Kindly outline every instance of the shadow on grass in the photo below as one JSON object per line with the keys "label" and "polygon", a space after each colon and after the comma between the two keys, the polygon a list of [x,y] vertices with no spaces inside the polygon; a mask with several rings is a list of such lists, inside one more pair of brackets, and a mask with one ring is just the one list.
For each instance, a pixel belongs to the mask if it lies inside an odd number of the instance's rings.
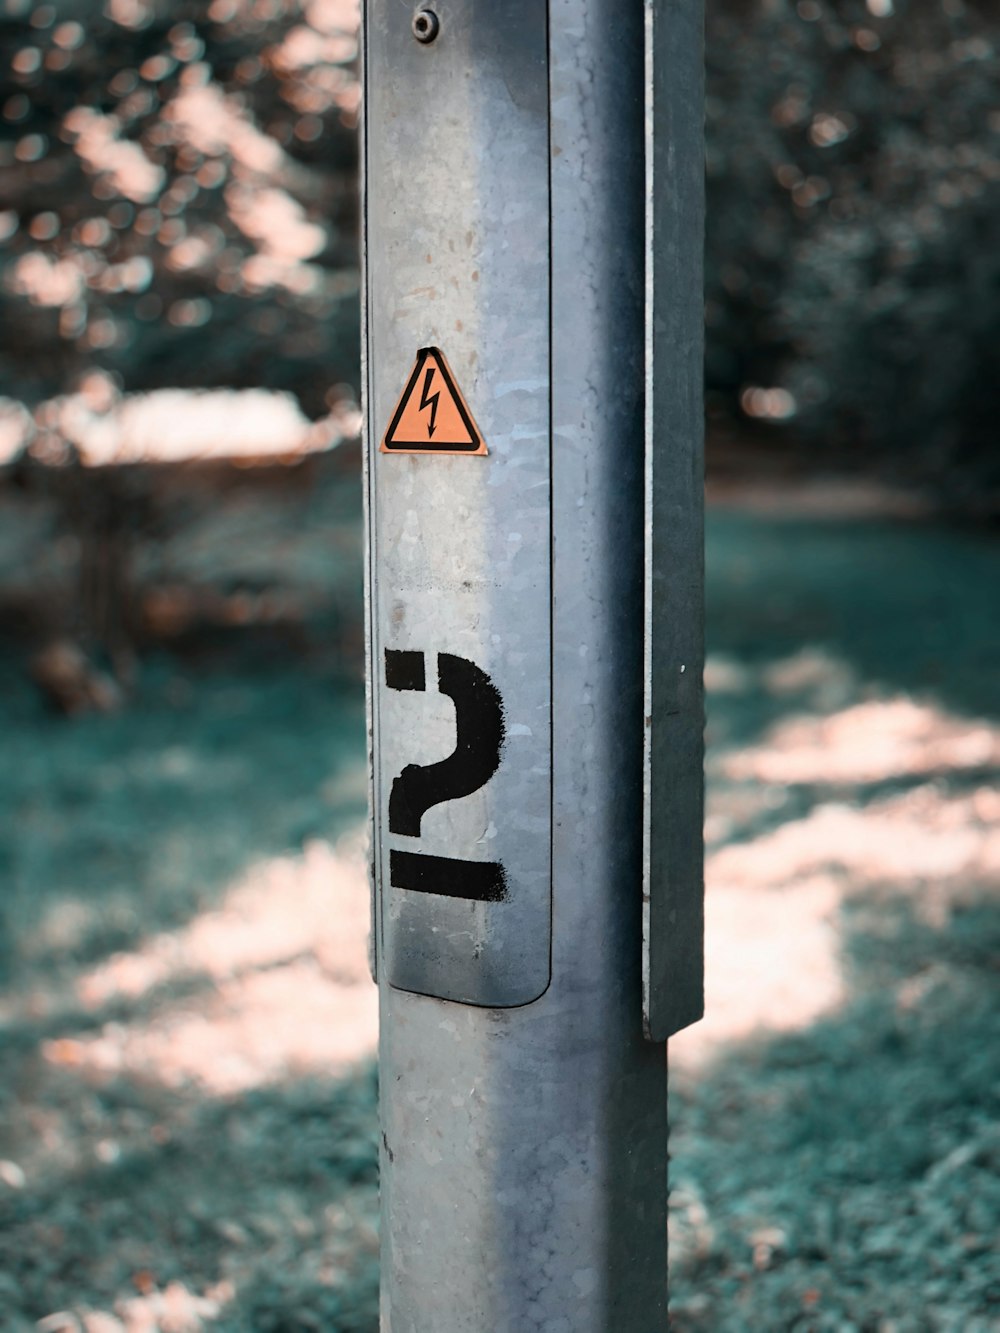
{"label": "shadow on grass", "polygon": [[847,901],[842,921],[851,999],[843,1011],[790,1036],[733,1045],[697,1083],[683,1083],[672,1095],[672,1327],[683,1333],[736,1333],[743,1330],[947,1330],[988,1333],[1000,1312],[1000,1263],[995,1244],[1000,1205],[1000,1135],[997,1131],[996,1052],[1000,1043],[1000,911],[994,895],[974,892],[937,927],[920,918],[912,896],[870,895]]}
{"label": "shadow on grass", "polygon": [[[751,668],[798,653],[805,645],[820,649],[849,664],[867,687],[934,698],[953,711],[972,716],[995,717],[1000,713],[1000,698],[996,686],[996,664],[1000,659],[1000,618],[996,614],[996,590],[1000,583],[1000,548],[991,532],[877,519],[807,521],[720,509],[707,514],[706,563],[709,649]],[[727,739],[745,744],[788,709],[789,700],[752,696],[728,701]]]}
{"label": "shadow on grass", "polygon": [[[741,1333],[745,1330],[941,1330],[988,1333],[1000,1305],[995,1223],[1000,1205],[995,1053],[1000,1032],[1000,913],[989,893],[969,892],[938,924],[929,924],[910,897],[888,892],[847,900],[841,921],[852,999],[842,1011],[789,1036],[736,1043],[702,1075],[674,1087],[672,1110],[672,1327],[683,1333]],[[21,1333],[55,1309],[116,1311],[128,1322],[147,1290],[180,1292],[211,1328],[233,1333],[373,1333],[377,1327],[377,1133],[375,1072],[369,1064],[342,1080],[292,1079],[222,1099],[137,1078],[94,1079],[71,1070],[45,1070],[46,1096],[38,1099],[38,1126],[52,1140],[52,1162],[19,1190],[0,1190],[5,1328]]]}
{"label": "shadow on grass", "polygon": [[183,659],[161,655],[145,665],[138,697],[126,713],[67,721],[47,713],[27,682],[21,664],[12,665],[3,699],[5,763],[0,770],[0,860],[4,889],[0,902],[0,986],[52,979],[52,969],[85,967],[152,934],[175,928],[215,903],[244,868],[269,855],[297,849],[313,838],[332,840],[365,815],[364,704],[360,684],[345,684],[319,662],[277,652],[262,660],[199,662],[196,677]]}
{"label": "shadow on grass", "polygon": [[[674,1089],[674,1321],[681,1333],[740,1333],[744,1330],[988,1330],[999,1309],[1000,1275],[992,1240],[1000,1207],[996,1172],[997,911],[988,894],[970,894],[932,926],[914,896],[886,892],[848,899],[841,922],[852,997],[844,1010],[788,1037],[736,1044],[701,1077]],[[338,1080],[287,1079],[233,1098],[46,1064],[38,1044],[48,1035],[156,1017],[166,991],[84,1012],[57,1004],[41,1015],[21,1010],[9,1025],[0,1119],[13,1100],[52,1160],[22,1186],[0,1183],[0,1306],[14,1333],[60,1307],[108,1309],[174,1287],[216,1307],[208,1326],[226,1333],[375,1333],[376,1100],[372,1070]],[[69,723],[46,716],[18,670],[5,691],[0,867],[7,890],[0,902],[0,987],[44,987],[214,907],[248,866],[337,833],[364,815],[364,719],[360,688],[343,688],[314,658],[272,652],[260,658],[201,662],[196,673],[179,656],[152,659],[130,713]],[[710,648],[752,670],[814,645],[852,667],[856,688],[931,696],[960,714],[993,718],[1000,628],[993,612],[997,557],[976,534],[868,522],[812,524],[717,512],[709,520]],[[782,802],[733,819],[721,841],[753,840],[833,799],[863,808],[916,782],[958,793],[987,779],[983,771],[930,771],[863,782],[771,783]],[[747,745],[809,699],[757,686],[711,701],[725,745]],[[200,1004],[202,982],[188,978],[166,998]],[[755,800],[767,784],[746,780]]]}
{"label": "shadow on grass", "polygon": [[50,1089],[49,1132],[72,1136],[81,1161],[75,1169],[47,1172],[20,1191],[0,1190],[3,1328],[18,1333],[58,1310],[116,1312],[129,1327],[160,1327],[162,1293],[169,1293],[177,1327],[201,1327],[194,1315],[221,1333],[313,1333],[373,1333],[377,1326],[377,1131],[375,1070],[368,1066],[341,1081],[307,1080],[256,1089],[238,1098],[213,1099],[122,1078],[96,1085],[64,1073]]}

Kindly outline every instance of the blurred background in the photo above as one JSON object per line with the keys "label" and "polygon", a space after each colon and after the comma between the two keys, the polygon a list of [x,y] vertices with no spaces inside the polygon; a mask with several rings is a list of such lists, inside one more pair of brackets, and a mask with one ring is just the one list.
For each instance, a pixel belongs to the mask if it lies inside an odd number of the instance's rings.
{"label": "blurred background", "polygon": [[[57,1333],[372,1332],[377,1328],[376,996],[367,976],[356,190],[356,0],[0,0],[0,1330]],[[1000,759],[997,505],[1000,495],[1000,13],[989,0],[709,0],[707,140],[708,683],[708,1019],[672,1044],[672,1297],[677,1330],[981,1331],[1000,1328],[1000,1020]]]}

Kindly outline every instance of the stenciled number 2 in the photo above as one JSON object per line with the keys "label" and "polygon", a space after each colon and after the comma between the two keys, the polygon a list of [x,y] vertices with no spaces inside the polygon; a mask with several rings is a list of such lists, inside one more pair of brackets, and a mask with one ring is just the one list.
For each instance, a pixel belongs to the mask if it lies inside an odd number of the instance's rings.
{"label": "stenciled number 2", "polygon": [[[435,805],[470,795],[485,785],[498,769],[505,735],[502,698],[489,676],[471,661],[447,653],[437,654],[438,690],[453,699],[456,715],[456,744],[451,756],[431,765],[408,764],[392,783],[389,802],[389,833],[419,839],[423,815]],[[507,880],[501,863],[479,862],[406,851],[390,850],[390,883],[395,888],[483,902],[499,902],[507,897]],[[423,692],[426,688],[424,652],[385,650],[385,678],[388,689]]]}

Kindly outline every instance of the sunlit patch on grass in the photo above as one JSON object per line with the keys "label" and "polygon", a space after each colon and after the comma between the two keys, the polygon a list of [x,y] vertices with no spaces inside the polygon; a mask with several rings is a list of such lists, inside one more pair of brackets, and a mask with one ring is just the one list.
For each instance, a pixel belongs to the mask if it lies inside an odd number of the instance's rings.
{"label": "sunlit patch on grass", "polygon": [[840,886],[829,876],[817,875],[773,889],[766,885],[730,882],[710,864],[706,912],[706,1013],[703,1020],[670,1042],[671,1067],[683,1071],[695,1070],[717,1054],[721,1046],[762,1031],[777,1032],[803,1029],[844,1002],[846,992],[840,959],[837,917],[842,895]]}
{"label": "sunlit patch on grass", "polygon": [[373,1052],[377,1035],[377,996],[367,971],[366,944],[369,925],[369,901],[361,845],[356,836],[333,847],[322,841],[311,842],[302,854],[277,857],[257,864],[227,893],[218,909],[203,913],[184,929],[155,937],[133,952],[118,954],[80,979],[76,993],[83,1010],[93,1012],[118,1001],[136,1001],[157,992],[153,1017],[106,1024],[97,1034],[61,1035],[46,1042],[42,1052],[50,1062],[104,1075],[131,1074],[177,1087],[192,1082],[215,1094],[226,1095],[293,1075],[338,1073]]}
{"label": "sunlit patch on grass", "polygon": [[[991,775],[1000,762],[1000,728],[989,719],[960,717],[939,705],[904,696],[870,698],[850,665],[822,649],[807,648],[790,657],[758,665],[711,655],[705,668],[710,712],[742,707],[744,699],[794,701],[800,711],[778,720],[748,745],[709,750],[710,787],[707,820],[706,1018],[671,1044],[672,1063],[681,1071],[694,1071],[728,1044],[752,1035],[796,1031],[838,1011],[852,997],[852,979],[845,974],[846,911],[858,902],[883,903],[902,894],[914,919],[935,930],[945,929],[967,898],[982,894],[984,886],[1000,886],[1000,797]],[[899,1004],[912,1007],[914,995],[932,980],[904,981]]]}
{"label": "sunlit patch on grass", "polygon": [[161,1333],[200,1333],[221,1316],[235,1293],[230,1282],[220,1282],[200,1296],[191,1291],[182,1281],[172,1281],[162,1290],[142,1281],[144,1275],[138,1274],[140,1294],[126,1297],[115,1303],[115,1310],[81,1309],[74,1311],[56,1311],[36,1322],[37,1333]]}
{"label": "sunlit patch on grass", "polygon": [[868,783],[913,776],[976,770],[1000,764],[1000,727],[983,720],[959,718],[938,706],[900,697],[859,702],[827,717],[803,715],[782,720],[767,735],[762,743],[724,757],[720,766],[725,777],[771,783]]}
{"label": "sunlit patch on grass", "polygon": [[785,823],[750,842],[730,844],[714,853],[708,860],[709,884],[725,885],[749,892],[798,886],[816,874],[831,873],[848,889],[858,890],[876,884],[892,884],[900,888],[911,887],[917,900],[924,899],[941,880],[987,882],[1000,875],[1000,830],[992,821],[997,799],[992,788],[983,787],[963,796],[947,796],[929,783],[903,794],[874,802],[860,809],[843,802],[822,803],[804,818]]}
{"label": "sunlit patch on grass", "polygon": [[361,419],[351,403],[336,403],[328,415],[313,423],[306,418],[293,395],[260,389],[216,390],[165,389],[120,397],[99,373],[88,376],[78,392],[51,398],[37,407],[34,417],[42,433],[36,444],[52,437],[71,442],[85,466],[190,462],[194,460],[231,459],[249,463],[269,459],[299,460],[311,453],[328,450],[357,433]]}

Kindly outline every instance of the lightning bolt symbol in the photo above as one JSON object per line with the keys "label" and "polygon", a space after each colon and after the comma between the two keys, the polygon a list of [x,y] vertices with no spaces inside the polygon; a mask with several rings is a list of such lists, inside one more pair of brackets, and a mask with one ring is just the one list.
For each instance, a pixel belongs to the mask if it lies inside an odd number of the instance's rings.
{"label": "lightning bolt symbol", "polygon": [[432,367],[426,371],[419,407],[420,412],[430,407],[430,419],[427,429],[429,438],[433,437],[438,406],[440,391],[429,393],[436,369]]}

